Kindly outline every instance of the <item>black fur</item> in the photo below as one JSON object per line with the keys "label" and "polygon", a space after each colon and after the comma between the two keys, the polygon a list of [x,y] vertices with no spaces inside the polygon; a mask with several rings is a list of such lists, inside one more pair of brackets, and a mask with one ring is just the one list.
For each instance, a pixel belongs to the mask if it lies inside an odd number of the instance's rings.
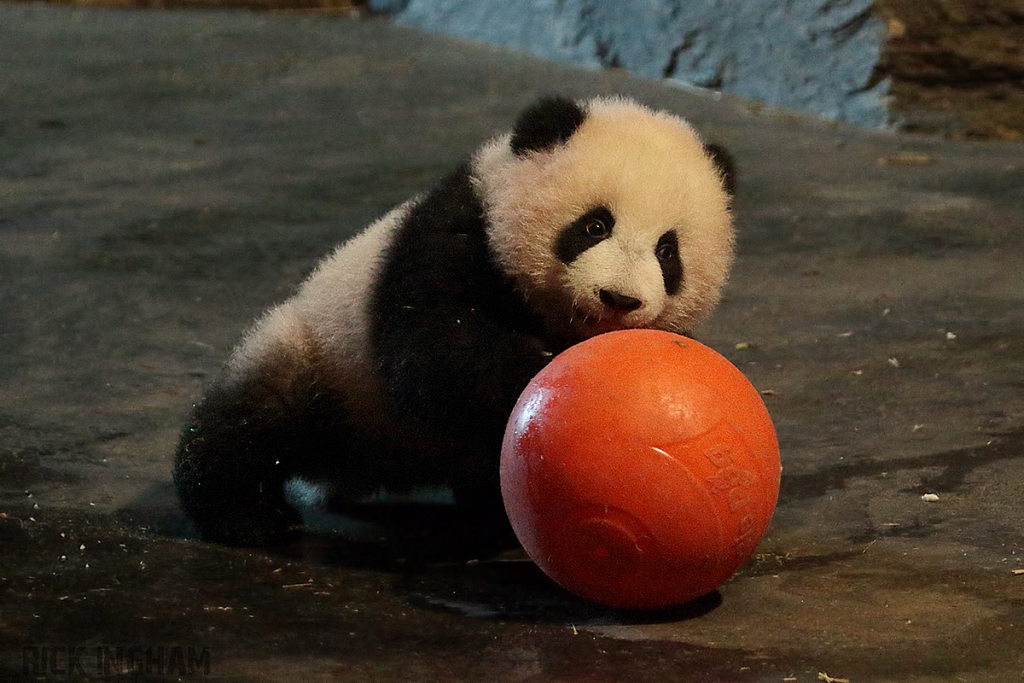
{"label": "black fur", "polygon": [[521,391],[560,348],[545,337],[541,319],[529,310],[510,279],[499,270],[487,246],[486,223],[482,205],[471,186],[469,169],[464,166],[445,179],[423,202],[413,208],[388,251],[372,298],[371,340],[376,363],[389,391],[409,418],[428,421],[432,428],[470,439],[480,448],[480,456],[493,460],[495,477],[505,423]]}
{"label": "black fur", "polygon": [[[193,411],[183,433],[176,456],[173,475],[184,511],[191,517],[203,540],[241,545],[266,545],[282,539],[290,526],[301,524],[301,515],[284,500],[284,482],[308,461],[311,450],[323,451],[313,439],[325,440],[333,430],[322,424],[311,430],[314,412],[308,402],[308,391],[290,395],[274,388],[274,377],[225,379],[214,385]],[[331,422],[340,424],[343,413],[338,412]]]}
{"label": "black fur", "polygon": [[[612,235],[616,219],[607,207],[600,206],[586,212],[561,231],[556,239],[554,248],[557,258],[565,264],[570,264],[586,251]],[[680,291],[683,279],[683,265],[679,254],[677,233],[673,230],[669,230],[661,236],[655,247],[655,252],[661,267],[665,291],[670,295],[675,295]],[[629,302],[614,300],[620,294],[613,292],[601,292],[604,304],[619,310],[635,310],[636,306]]]}
{"label": "black fur", "polygon": [[283,358],[269,359],[245,378],[225,377],[215,383],[200,403],[195,406],[183,432],[175,459],[173,477],[183,508],[204,540],[244,546],[267,546],[283,540],[292,528],[302,524],[301,514],[285,500],[284,485],[293,476],[336,481],[336,474],[344,472],[342,495],[350,498],[368,495],[383,487],[402,492],[430,479],[429,464],[416,460],[369,440],[353,427],[340,395],[326,389],[318,374],[316,358],[300,362]]}
{"label": "black fur", "polygon": [[608,207],[600,206],[586,212],[561,231],[555,241],[555,255],[563,263],[570,264],[588,249],[611,236],[616,221]]}
{"label": "black fur", "polygon": [[683,265],[679,255],[677,232],[669,230],[660,237],[655,249],[655,253],[660,263],[663,276],[664,286],[666,293],[671,296],[676,294],[680,291],[683,279]]}
{"label": "black fur", "polygon": [[532,152],[549,150],[569,140],[586,118],[585,112],[574,101],[561,97],[543,98],[525,110],[518,119],[514,127],[511,140],[511,150],[516,156],[523,157]]}
{"label": "black fur", "polygon": [[706,144],[705,148],[720,173],[723,183],[725,189],[730,196],[735,195],[736,185],[736,167],[733,156],[723,147],[717,144]]}

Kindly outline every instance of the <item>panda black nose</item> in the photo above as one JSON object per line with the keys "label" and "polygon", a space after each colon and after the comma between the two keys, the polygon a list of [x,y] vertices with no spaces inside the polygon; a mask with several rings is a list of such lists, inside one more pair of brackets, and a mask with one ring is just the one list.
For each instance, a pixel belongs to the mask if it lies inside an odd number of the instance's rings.
{"label": "panda black nose", "polygon": [[621,294],[611,290],[601,289],[599,293],[600,300],[608,307],[620,312],[627,313],[636,310],[641,307],[643,303],[640,299],[630,296]]}

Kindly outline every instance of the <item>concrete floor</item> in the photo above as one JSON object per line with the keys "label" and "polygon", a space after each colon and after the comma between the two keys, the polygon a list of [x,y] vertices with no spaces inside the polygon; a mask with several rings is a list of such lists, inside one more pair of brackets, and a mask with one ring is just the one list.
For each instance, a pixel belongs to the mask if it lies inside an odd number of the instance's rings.
{"label": "concrete floor", "polygon": [[[831,126],[729,99],[716,101],[611,72],[590,72],[388,26],[384,21],[248,14],[129,12],[0,4],[0,680],[89,678],[138,666],[133,680],[166,680],[192,671],[225,680],[442,681],[1004,681],[1024,679],[1024,574],[1024,436],[1024,146],[1012,143],[956,143]],[[762,392],[778,428],[785,469],[777,515],[755,558],[715,594],[675,611],[635,614],[591,606],[562,593],[486,525],[466,523],[447,507],[395,506],[363,510],[363,521],[323,518],[316,532],[285,548],[259,552],[206,545],[189,537],[170,485],[171,457],[184,416],[252,318],[288,293],[331,246],[439,176],[539,94],[628,93],[683,114],[736,153],[741,171],[736,207],[741,252],[723,306],[699,336],[738,364]],[[348,536],[326,532],[341,523]]]}

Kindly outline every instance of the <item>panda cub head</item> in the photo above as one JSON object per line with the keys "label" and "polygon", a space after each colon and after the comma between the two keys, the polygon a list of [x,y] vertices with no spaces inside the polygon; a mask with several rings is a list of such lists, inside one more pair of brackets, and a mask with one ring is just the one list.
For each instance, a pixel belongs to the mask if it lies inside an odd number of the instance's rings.
{"label": "panda cub head", "polygon": [[669,114],[653,111],[629,100],[597,98],[581,103],[555,98],[542,100],[521,114],[512,133],[485,145],[473,158],[473,172],[488,220],[487,237],[501,269],[512,278],[530,305],[541,313],[550,332],[573,342],[606,331],[628,328],[656,328],[687,334],[706,318],[718,302],[733,258],[734,233],[729,209],[734,171],[724,151],[704,144],[685,121]]}

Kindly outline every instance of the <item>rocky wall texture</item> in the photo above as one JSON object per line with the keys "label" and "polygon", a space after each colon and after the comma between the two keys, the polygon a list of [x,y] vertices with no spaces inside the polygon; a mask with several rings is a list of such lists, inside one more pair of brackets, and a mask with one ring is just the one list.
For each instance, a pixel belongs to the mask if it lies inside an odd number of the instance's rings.
{"label": "rocky wall texture", "polygon": [[725,0],[501,0],[375,0],[378,8],[396,11],[397,23],[525,50],[542,57],[574,62],[595,67],[618,67],[649,78],[660,78],[741,95],[767,104],[817,113],[825,118],[876,127],[889,123],[887,104],[888,81],[875,71],[887,36],[886,23],[874,13],[872,0],[763,0],[741,3]]}
{"label": "rocky wall texture", "polygon": [[876,14],[888,22],[889,36],[878,71],[891,81],[891,115],[903,128],[930,133],[938,132],[958,136],[1024,140],[1024,0],[876,0]]}

